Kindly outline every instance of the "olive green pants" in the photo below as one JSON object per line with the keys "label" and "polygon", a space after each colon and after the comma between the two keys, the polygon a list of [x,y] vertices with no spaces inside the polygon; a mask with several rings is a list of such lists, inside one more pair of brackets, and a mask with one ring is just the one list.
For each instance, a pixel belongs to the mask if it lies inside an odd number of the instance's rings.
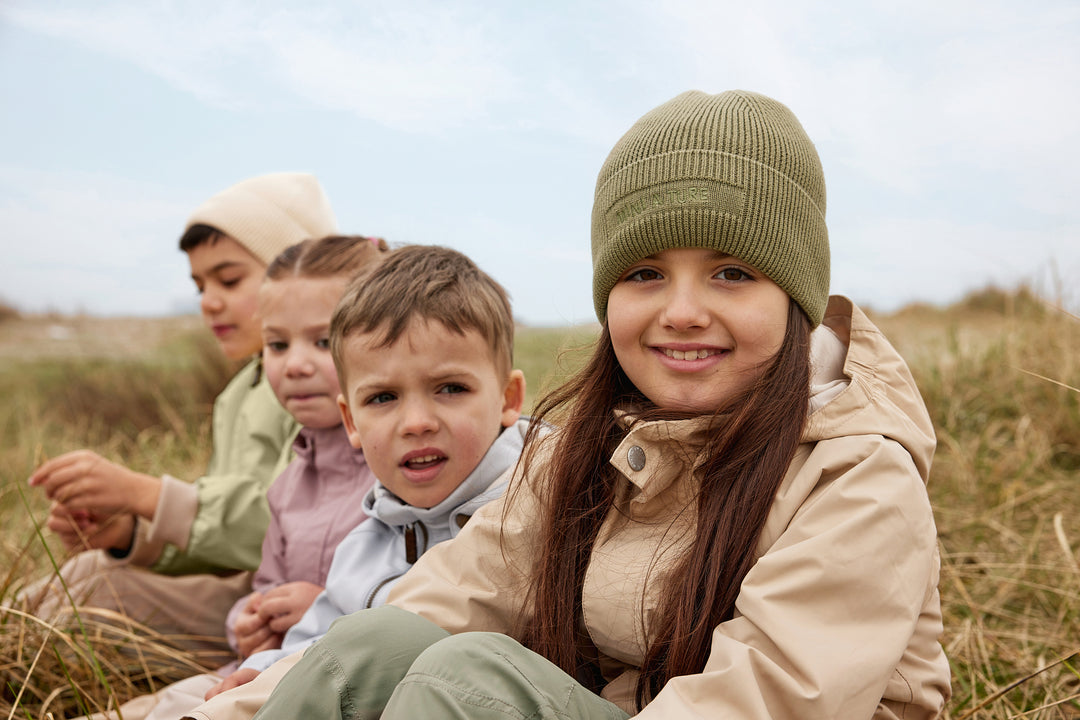
{"label": "olive green pants", "polygon": [[356,720],[405,718],[519,719],[623,720],[629,716],[618,707],[586,689],[554,665],[503,634],[475,632],[451,635],[423,618],[391,606],[359,612],[336,621],[326,636],[310,648],[286,675],[254,718],[258,719],[311,717]]}

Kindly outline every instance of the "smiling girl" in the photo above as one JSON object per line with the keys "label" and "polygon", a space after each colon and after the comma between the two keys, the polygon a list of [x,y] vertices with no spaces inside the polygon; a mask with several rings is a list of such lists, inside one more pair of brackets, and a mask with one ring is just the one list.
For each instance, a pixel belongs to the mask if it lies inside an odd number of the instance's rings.
{"label": "smiling girl", "polygon": [[791,110],[766,96],[739,91],[714,95],[686,92],[643,116],[613,148],[597,180],[592,229],[594,304],[603,328],[593,356],[576,377],[542,401],[536,415],[562,426],[546,439],[531,435],[525,460],[505,500],[481,510],[455,540],[430,552],[396,587],[385,608],[355,614],[340,623],[288,673],[257,717],[518,718],[933,718],[949,697],[949,668],[942,650],[936,530],[925,486],[936,439],[925,406],[903,360],[851,300],[828,296],[830,255],[825,220],[825,184],[817,152]]}

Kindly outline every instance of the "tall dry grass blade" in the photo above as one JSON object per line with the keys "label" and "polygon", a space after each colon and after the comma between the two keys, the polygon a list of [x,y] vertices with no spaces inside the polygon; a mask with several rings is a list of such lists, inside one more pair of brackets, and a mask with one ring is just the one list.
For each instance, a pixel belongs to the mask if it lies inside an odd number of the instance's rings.
{"label": "tall dry grass blade", "polygon": [[[34,516],[32,508],[23,488],[18,485],[18,493],[20,498],[33,526],[35,535],[42,544],[50,563],[60,582],[62,588],[72,610],[74,618],[84,638],[89,641],[90,636],[87,632],[79,613],[77,605],[69,590],[68,586],[60,572],[60,567],[46,541],[40,524]],[[109,688],[109,682],[94,653],[92,643],[87,642],[92,670],[104,687]]]}
{"label": "tall dry grass blade", "polygon": [[1070,562],[1074,570],[1080,573],[1080,566],[1072,550],[1063,526],[1063,512],[1057,512],[1053,518],[1053,526],[1056,538],[1063,552]]}
{"label": "tall dry grass blade", "polygon": [[[75,703],[81,714],[85,716],[90,714],[90,710],[84,699],[84,693],[80,691],[79,684],[72,676],[63,658],[56,647],[57,646],[53,646],[53,652],[59,666],[67,683],[67,687],[71,689],[75,696]],[[61,694],[62,688],[56,688],[43,704],[42,710],[46,711],[53,699]]]}
{"label": "tall dry grass blade", "polygon": [[1069,654],[1059,658],[1059,659],[1015,680],[997,691],[956,717],[955,720],[965,720],[1020,686],[1043,673],[1059,665],[1068,665],[1068,661],[1075,657],[1080,657],[1080,647]]}
{"label": "tall dry grass blade", "polygon": [[1019,367],[1013,366],[1013,369],[1039,379],[1072,391],[1080,393],[1080,388],[1075,387],[1054,379]]}
{"label": "tall dry grass blade", "polygon": [[[1042,705],[1022,712],[1018,714],[1009,715],[1010,720],[1018,718],[1024,718],[1043,711],[1058,707],[1070,702],[1074,702],[1080,699],[1080,693],[1077,693]],[[1071,715],[1067,717],[1078,717],[1075,715]]]}

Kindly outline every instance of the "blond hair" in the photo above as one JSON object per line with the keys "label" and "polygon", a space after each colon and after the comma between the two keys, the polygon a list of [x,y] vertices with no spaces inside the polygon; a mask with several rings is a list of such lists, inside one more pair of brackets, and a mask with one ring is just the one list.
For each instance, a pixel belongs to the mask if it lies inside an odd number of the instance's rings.
{"label": "blond hair", "polygon": [[510,301],[505,289],[480,269],[464,254],[446,247],[413,245],[393,250],[377,265],[355,277],[336,308],[330,325],[330,347],[342,387],[347,385],[343,356],[345,340],[352,334],[382,332],[380,346],[384,347],[396,342],[414,318],[438,322],[450,331],[463,335],[468,330],[476,330],[487,342],[499,373],[508,373],[512,366],[514,326]]}
{"label": "blond hair", "polygon": [[390,249],[384,239],[356,235],[352,236],[331,235],[317,240],[305,240],[287,248],[271,261],[264,274],[267,280],[277,280],[287,277],[300,277],[315,278],[345,276],[349,279]]}

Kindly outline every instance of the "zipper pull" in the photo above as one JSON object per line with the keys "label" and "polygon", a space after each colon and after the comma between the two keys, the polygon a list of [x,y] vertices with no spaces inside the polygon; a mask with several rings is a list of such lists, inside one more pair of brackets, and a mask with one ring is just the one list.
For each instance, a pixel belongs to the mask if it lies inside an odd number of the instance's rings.
{"label": "zipper pull", "polygon": [[416,535],[414,524],[411,524],[405,527],[404,535],[406,550],[406,560],[410,565],[415,563],[418,557]]}

